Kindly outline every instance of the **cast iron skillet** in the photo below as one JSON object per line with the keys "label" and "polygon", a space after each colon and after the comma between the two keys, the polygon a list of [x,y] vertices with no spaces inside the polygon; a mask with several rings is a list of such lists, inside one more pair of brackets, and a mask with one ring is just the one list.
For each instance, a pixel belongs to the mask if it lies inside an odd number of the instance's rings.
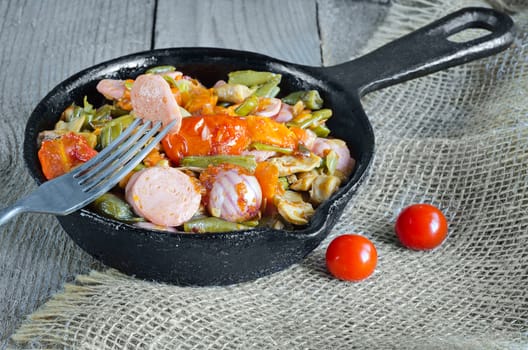
{"label": "cast iron skillet", "polygon": [[[286,268],[302,259],[322,241],[339,218],[345,206],[365,177],[374,154],[374,133],[361,105],[360,97],[369,92],[446,68],[497,53],[508,47],[512,41],[513,22],[507,15],[488,9],[468,8],[454,13],[355,60],[332,67],[310,67],[289,63],[255,53],[213,48],[178,48],[154,50],[121,57],[84,70],[61,83],[40,102],[29,118],[25,132],[24,157],[31,174],[39,184],[45,181],[38,162],[36,138],[40,131],[52,128],[63,110],[74,101],[79,105],[86,94],[92,103],[103,104],[103,98],[96,92],[95,85],[103,78],[125,79],[143,73],[147,67],[170,64],[210,86],[233,70],[249,69],[278,72],[283,75],[281,94],[302,89],[318,89],[325,101],[325,105],[333,109],[334,115],[328,123],[333,135],[346,141],[357,164],[355,171],[345,185],[328,201],[318,208],[316,214],[308,225],[295,231],[263,229],[215,234],[170,233],[143,229],[102,217],[86,209],[58,218],[63,228],[80,247],[107,265],[141,278],[186,285],[225,285],[254,279]],[[487,35],[465,43],[457,43],[447,40],[450,36],[467,28],[479,28],[489,30]]]}

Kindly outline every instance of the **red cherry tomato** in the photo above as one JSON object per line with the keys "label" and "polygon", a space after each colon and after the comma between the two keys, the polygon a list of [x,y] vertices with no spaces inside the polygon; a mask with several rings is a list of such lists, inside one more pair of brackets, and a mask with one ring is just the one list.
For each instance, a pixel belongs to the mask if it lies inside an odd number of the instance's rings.
{"label": "red cherry tomato", "polygon": [[404,209],[399,215],[396,221],[395,227],[395,231],[401,243],[406,247],[416,250],[430,250],[440,245],[445,239],[447,235],[448,227],[446,218],[440,210],[434,206],[429,204],[414,204]]}
{"label": "red cherry tomato", "polygon": [[333,276],[342,280],[351,281],[359,281],[365,279],[371,275],[375,269],[377,262],[377,250],[371,241],[365,237],[353,234],[346,234],[336,237],[329,245],[326,252],[326,264],[329,271]]}

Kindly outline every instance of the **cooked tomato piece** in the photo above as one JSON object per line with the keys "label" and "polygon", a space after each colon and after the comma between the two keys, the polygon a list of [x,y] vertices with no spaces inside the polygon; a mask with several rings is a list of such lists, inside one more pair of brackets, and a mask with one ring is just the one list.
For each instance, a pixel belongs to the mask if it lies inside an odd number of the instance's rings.
{"label": "cooked tomato piece", "polygon": [[218,98],[214,93],[214,89],[208,89],[201,86],[197,86],[192,88],[189,96],[182,101],[184,107],[190,114],[196,115],[213,114]]}
{"label": "cooked tomato piece", "polygon": [[247,123],[245,119],[226,115],[205,115],[203,116],[192,116],[183,119],[181,128],[179,132],[167,135],[162,141],[163,147],[168,157],[174,162],[178,164],[184,156],[214,155],[221,154],[238,155],[249,146],[250,142],[247,130]]}
{"label": "cooked tomato piece", "polygon": [[249,136],[253,142],[257,142],[281,147],[295,149],[298,143],[297,137],[285,124],[277,122],[270,118],[258,116],[248,116],[247,118],[248,130]]}
{"label": "cooked tomato piece", "polygon": [[268,213],[274,209],[273,202],[273,198],[278,194],[282,193],[283,189],[279,181],[279,170],[276,165],[269,162],[264,161],[257,164],[254,175],[257,179],[260,185],[262,193],[262,205],[264,213]]}
{"label": "cooked tomato piece", "polygon": [[83,136],[72,133],[68,133],[56,139],[48,140],[43,141],[40,149],[38,155],[45,178],[49,180],[62,175],[68,172],[74,167],[84,163],[99,153],[89,146],[86,140]]}

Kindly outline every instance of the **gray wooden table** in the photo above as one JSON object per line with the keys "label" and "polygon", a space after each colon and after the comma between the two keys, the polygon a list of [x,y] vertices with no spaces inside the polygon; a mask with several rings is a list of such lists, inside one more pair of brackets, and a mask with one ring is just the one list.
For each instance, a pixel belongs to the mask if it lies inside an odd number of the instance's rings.
{"label": "gray wooden table", "polygon": [[[0,185],[0,207],[5,206],[35,187],[23,163],[22,145],[26,120],[37,103],[54,86],[72,74],[99,62],[134,52],[165,47],[201,46],[220,47],[254,51],[292,62],[311,65],[331,65],[345,61],[356,55],[384,16],[389,6],[388,1],[330,0],[256,0],[252,1],[232,0],[174,0],[80,1],[62,0],[36,1],[0,0]],[[98,266],[96,261],[74,245],[53,217],[38,215],[23,215],[0,229],[0,349],[7,347],[9,337],[24,319],[77,274]]]}

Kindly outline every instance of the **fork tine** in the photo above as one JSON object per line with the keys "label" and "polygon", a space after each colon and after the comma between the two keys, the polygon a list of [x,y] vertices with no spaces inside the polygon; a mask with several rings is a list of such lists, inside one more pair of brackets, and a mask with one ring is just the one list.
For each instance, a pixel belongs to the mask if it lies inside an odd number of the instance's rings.
{"label": "fork tine", "polygon": [[[169,133],[171,128],[175,125],[176,121],[173,121],[161,131],[147,144],[146,143],[159,128],[161,123],[156,123],[154,127],[138,141],[137,145],[133,147],[124,155],[119,159],[124,161],[117,162],[113,164],[107,169],[103,173],[99,174],[91,180],[89,185],[85,186],[84,191],[88,192],[93,190],[96,193],[103,193],[109,190],[119,182],[123,176],[124,176],[134,169],[155,146]],[[140,148],[144,145],[143,149]]]}
{"label": "fork tine", "polygon": [[70,172],[71,175],[76,176],[80,173],[83,172],[102,160],[109,154],[114,151],[116,146],[124,140],[124,139],[129,137],[134,131],[136,127],[140,124],[142,120],[140,118],[136,118],[117,138],[97,155],[85,163]]}
{"label": "fork tine", "polygon": [[137,130],[121,144],[118,144],[113,147],[113,149],[109,149],[112,145],[107,146],[103,151],[108,149],[109,152],[106,153],[106,157],[104,157],[97,162],[90,168],[82,172],[75,174],[74,177],[78,179],[80,184],[81,184],[87,180],[87,178],[91,177],[95,174],[100,171],[120,157],[132,147],[142,136],[151,127],[151,122],[147,121]]}
{"label": "fork tine", "polygon": [[[132,145],[120,153],[113,154],[106,159],[101,164],[87,172],[78,178],[80,186],[83,186],[85,191],[102,180],[109,174],[113,172],[116,168],[121,167],[145,145],[160,128],[162,122],[157,122],[146,133],[142,133],[146,130],[141,129],[140,137],[134,141],[134,145]],[[134,136],[140,133],[138,132]]]}

